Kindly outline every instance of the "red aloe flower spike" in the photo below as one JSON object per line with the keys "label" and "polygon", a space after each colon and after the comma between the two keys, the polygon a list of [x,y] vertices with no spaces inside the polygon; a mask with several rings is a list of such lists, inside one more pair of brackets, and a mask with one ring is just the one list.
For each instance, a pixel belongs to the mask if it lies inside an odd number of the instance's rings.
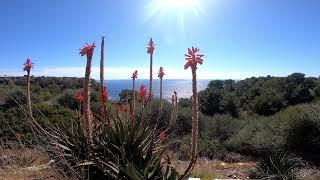
{"label": "red aloe flower spike", "polygon": [[[93,133],[92,118],[91,114],[90,95],[90,77],[91,71],[92,59],[95,46],[96,47],[94,43],[90,44],[86,43],[86,45],[82,48],[84,49],[80,49],[80,55],[82,56],[86,55],[87,63],[86,62],[85,76],[83,84],[84,100],[83,105],[84,111],[85,117],[84,115],[84,120],[83,127],[84,133],[87,139],[87,143],[91,148],[93,145]],[[91,149],[88,150],[91,151]]]}
{"label": "red aloe flower spike", "polygon": [[147,51],[148,54],[153,54],[155,47],[155,45],[152,38],[150,38],[150,40],[148,44]]}
{"label": "red aloe flower spike", "polygon": [[198,54],[200,50],[197,48],[192,47],[192,49],[188,48],[187,53],[189,54],[185,54],[185,58],[187,62],[184,66],[185,69],[191,67],[192,73],[192,125],[192,129],[191,150],[191,155],[190,162],[184,173],[179,177],[179,179],[183,179],[188,175],[190,174],[193,169],[195,165],[197,160],[198,142],[198,104],[197,83],[197,76],[196,78],[197,63],[202,64],[204,55]]}
{"label": "red aloe flower spike", "polygon": [[141,85],[139,93],[139,96],[141,100],[141,104],[143,108],[144,106],[144,101],[147,91],[146,93],[146,89],[145,85]]}
{"label": "red aloe flower spike", "polygon": [[159,137],[160,141],[164,141],[166,137],[166,135],[164,131],[161,131]]}
{"label": "red aloe flower spike", "polygon": [[76,98],[76,102],[80,104],[83,103],[84,99],[83,93],[82,92],[78,92],[77,94],[76,92],[75,100]]}
{"label": "red aloe flower spike", "polygon": [[135,78],[136,80],[138,73],[136,69],[134,72],[134,74],[133,72],[131,79],[132,77],[133,83],[132,87],[133,93],[133,113],[135,109],[135,95],[136,95],[135,91],[136,93],[135,88]]}
{"label": "red aloe flower spike", "polygon": [[163,92],[162,94],[163,87],[163,83],[162,81],[164,74],[165,76],[163,68],[164,67],[160,67],[159,69],[158,76],[160,79],[160,101],[159,112],[162,113],[163,103]]}
{"label": "red aloe flower spike", "polygon": [[205,55],[197,54],[198,53],[200,49],[192,47],[192,49],[188,48],[188,51],[186,55],[185,53],[185,58],[187,62],[184,66],[184,69],[188,69],[186,68],[190,67],[195,70],[197,69],[197,65],[198,63],[201,64],[203,63],[203,59],[202,59],[204,56]]}
{"label": "red aloe flower spike", "polygon": [[128,111],[128,105],[124,105],[122,110],[127,113]]}
{"label": "red aloe flower spike", "polygon": [[108,90],[106,86],[105,86],[103,91],[103,95],[102,95],[100,90],[100,101],[102,104],[104,100],[105,104],[109,103],[108,102],[109,97],[108,96]]}
{"label": "red aloe flower spike", "polygon": [[118,104],[116,106],[116,111],[118,114],[121,110],[121,106],[122,105]]}
{"label": "red aloe flower spike", "polygon": [[24,66],[23,70],[26,71],[27,71],[26,89],[27,101],[28,112],[31,117],[33,116],[31,102],[30,85],[30,74],[32,67],[33,69],[33,64],[29,58],[28,57],[25,63],[24,62]]}
{"label": "red aloe flower spike", "polygon": [[160,67],[158,74],[158,76],[161,80],[165,74],[164,71],[163,67]]}
{"label": "red aloe flower spike", "polygon": [[[149,89],[150,93],[152,93],[152,89],[153,73],[153,54],[155,47],[155,45],[151,37],[148,45],[147,52],[149,55],[150,53],[150,78]],[[149,113],[151,113],[152,101],[152,97],[149,102]]]}
{"label": "red aloe flower spike", "polygon": [[29,71],[33,68],[33,64],[29,58],[28,57],[25,63],[24,62],[24,66],[23,70],[28,72],[29,73],[31,72]]}
{"label": "red aloe flower spike", "polygon": [[143,99],[145,98],[147,91],[146,93],[146,89],[145,85],[141,85],[139,93],[140,98]]}
{"label": "red aloe flower spike", "polygon": [[138,73],[136,69],[132,74],[132,77],[130,77],[134,80],[137,79],[137,78]]}
{"label": "red aloe flower spike", "polygon": [[82,56],[86,55],[88,57],[92,57],[93,55],[94,49],[96,46],[94,43],[90,44],[86,43],[86,45],[81,49],[80,50],[80,55]]}

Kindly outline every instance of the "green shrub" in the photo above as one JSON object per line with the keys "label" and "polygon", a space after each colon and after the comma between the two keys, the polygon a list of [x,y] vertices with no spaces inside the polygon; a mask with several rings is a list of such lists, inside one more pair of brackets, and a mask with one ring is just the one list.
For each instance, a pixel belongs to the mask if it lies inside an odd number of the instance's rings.
{"label": "green shrub", "polygon": [[212,139],[200,138],[199,143],[199,156],[202,157],[206,157],[212,159],[222,159],[224,158],[226,154],[226,150],[224,146],[220,141],[216,139]]}
{"label": "green shrub", "polygon": [[281,113],[281,121],[286,122],[283,129],[285,140],[285,144],[287,149],[292,151],[292,152],[296,153],[305,159],[320,165],[320,135],[319,137],[320,131],[320,105],[317,103],[313,103],[315,104],[301,105],[289,108],[285,112]]}
{"label": "green shrub", "polygon": [[201,121],[200,123],[203,129],[202,134],[206,135],[208,138],[213,139],[217,139],[221,141],[225,141],[227,140],[235,134],[239,132],[244,125],[245,125],[246,121],[239,119],[234,118],[230,115],[224,114],[222,115],[218,114],[212,117],[208,116],[200,115],[200,119]]}
{"label": "green shrub", "polygon": [[[215,158],[216,159],[222,159],[226,156],[226,151],[223,143],[216,139],[208,139],[204,137],[200,137],[199,140],[198,148],[198,153],[199,157],[206,157],[211,159]],[[177,153],[177,158],[180,160],[188,160],[190,156],[190,151],[191,147],[190,140],[191,136],[190,135],[186,135],[178,140],[173,140],[171,146],[170,144],[170,149]]]}
{"label": "green shrub", "polygon": [[78,107],[78,105],[75,98],[75,91],[73,90],[66,90],[63,94],[58,97],[57,101],[59,105],[70,108],[71,109],[77,109]]}
{"label": "green shrub", "polygon": [[274,152],[276,150],[281,149],[283,145],[284,137],[280,133],[278,129],[272,122],[272,117],[262,117],[258,118],[255,118],[248,121],[246,126],[233,136],[227,141],[226,146],[229,150],[238,152],[250,155],[258,156]]}
{"label": "green shrub", "polygon": [[319,103],[312,103],[310,104],[298,105],[290,107],[272,116],[266,117],[254,118],[249,121],[246,126],[235,135],[227,141],[227,149],[253,155],[263,155],[267,153],[271,153],[277,150],[286,150],[300,156],[309,161],[319,164],[320,160],[320,136],[319,138],[320,130],[320,108]]}
{"label": "green shrub", "polygon": [[183,135],[190,134],[191,132],[192,125],[191,124],[191,119],[192,115],[191,108],[189,107],[180,107],[177,113],[177,117],[175,127],[175,134],[183,136]]}

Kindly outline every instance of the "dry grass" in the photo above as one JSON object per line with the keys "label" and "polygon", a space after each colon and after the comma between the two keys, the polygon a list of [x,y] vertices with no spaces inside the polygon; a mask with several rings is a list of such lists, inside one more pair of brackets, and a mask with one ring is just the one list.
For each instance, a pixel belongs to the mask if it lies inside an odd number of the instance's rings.
{"label": "dry grass", "polygon": [[14,148],[10,149],[0,149],[0,179],[12,180],[39,179],[64,179],[56,169],[58,169],[54,167],[54,162],[49,159],[48,155],[44,152],[40,150],[25,148]]}
{"label": "dry grass", "polygon": [[[247,179],[249,170],[253,169],[255,165],[256,164],[252,162],[234,163],[225,163],[221,161],[214,160],[208,161],[204,159],[199,159],[193,171],[192,176],[193,177],[199,177],[203,180],[208,180],[224,178],[230,178]],[[182,172],[186,167],[189,163],[185,161],[175,161],[174,163],[174,167],[176,167],[178,172]]]}

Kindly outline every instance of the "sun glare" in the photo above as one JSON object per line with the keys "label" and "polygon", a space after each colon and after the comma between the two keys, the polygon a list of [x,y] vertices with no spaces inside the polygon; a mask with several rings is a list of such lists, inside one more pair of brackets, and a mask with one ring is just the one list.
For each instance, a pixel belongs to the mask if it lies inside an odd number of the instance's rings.
{"label": "sun glare", "polygon": [[166,21],[168,17],[173,19],[177,19],[177,24],[183,31],[184,27],[185,19],[186,19],[192,16],[198,16],[202,14],[203,14],[203,9],[201,8],[201,4],[202,4],[204,0],[151,0],[146,6],[146,13],[147,13],[145,17],[147,21],[155,20],[153,19],[156,18],[159,20],[163,19],[162,20]]}
{"label": "sun glare", "polygon": [[162,9],[164,9],[171,10],[169,9],[176,10],[181,10],[193,8],[195,5],[196,7],[196,0],[160,0],[160,5]]}

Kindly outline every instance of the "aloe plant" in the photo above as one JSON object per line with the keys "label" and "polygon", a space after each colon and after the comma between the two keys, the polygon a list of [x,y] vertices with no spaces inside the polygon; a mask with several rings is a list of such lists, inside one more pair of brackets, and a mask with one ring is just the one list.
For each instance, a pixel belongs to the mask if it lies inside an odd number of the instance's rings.
{"label": "aloe plant", "polygon": [[194,167],[196,163],[197,159],[198,138],[198,105],[197,84],[197,75],[196,77],[197,64],[201,64],[203,63],[203,59],[202,59],[204,55],[198,54],[199,50],[200,49],[196,48],[192,47],[191,50],[189,47],[186,55],[185,53],[187,63],[184,65],[184,69],[189,69],[187,68],[191,67],[192,75],[192,122],[192,126],[191,155],[190,162],[187,168],[183,174],[179,179],[182,179],[190,174]]}
{"label": "aloe plant", "polygon": [[116,179],[130,179],[134,180],[149,179],[177,179],[177,172],[170,166],[163,164],[162,161],[164,155],[165,149],[160,143],[164,138],[164,133],[160,134],[159,140],[157,131],[154,127],[150,127],[146,122],[137,121],[132,125],[128,123],[124,123],[119,119],[114,118],[112,127],[107,128],[103,125],[97,127],[96,131],[96,149],[98,162],[102,171],[106,173],[107,176]]}
{"label": "aloe plant", "polygon": [[254,170],[250,172],[250,178],[257,179],[273,179],[277,180],[284,179],[291,180],[296,179],[297,173],[295,172],[307,164],[300,158],[293,154],[281,151],[278,151],[273,153],[268,156],[265,156],[259,159],[257,164]]}
{"label": "aloe plant", "polygon": [[84,104],[84,115],[85,113],[84,120],[84,125],[83,123],[85,133],[87,139],[87,143],[90,145],[93,145],[92,127],[92,122],[93,118],[91,110],[90,101],[90,82],[91,66],[94,49],[96,47],[94,43],[92,44],[87,44],[81,49],[80,54],[82,56],[86,55],[87,60],[86,67],[84,82],[83,86],[84,94],[84,101],[83,106]]}
{"label": "aloe plant", "polygon": [[33,68],[33,64],[29,58],[28,57],[25,63],[24,62],[24,66],[23,70],[27,72],[26,87],[27,104],[27,106],[28,112],[31,117],[33,116],[31,102],[30,84],[30,77],[31,69]]}
{"label": "aloe plant", "polygon": [[[153,92],[152,94],[152,90],[153,74],[153,54],[155,47],[155,45],[152,38],[151,37],[148,45],[147,52],[150,56],[150,76],[149,89],[149,93],[152,97]],[[152,98],[149,103],[149,112],[151,113],[152,102]]]}

